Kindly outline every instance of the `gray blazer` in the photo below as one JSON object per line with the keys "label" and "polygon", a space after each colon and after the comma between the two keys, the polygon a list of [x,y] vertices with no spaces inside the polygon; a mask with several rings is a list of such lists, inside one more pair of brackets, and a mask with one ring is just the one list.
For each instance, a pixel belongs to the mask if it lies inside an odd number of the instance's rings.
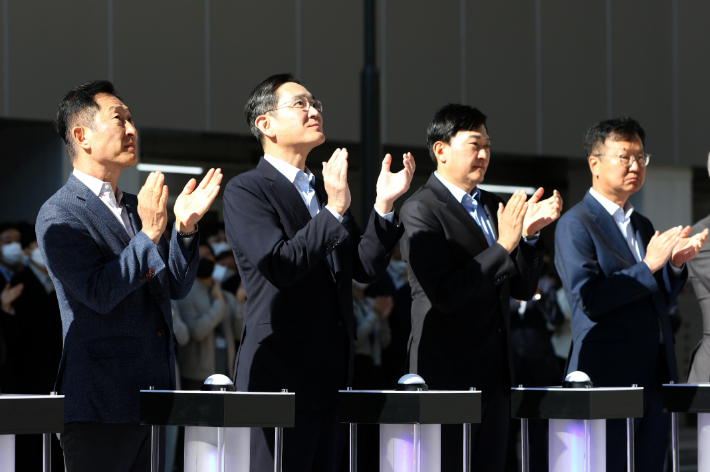
{"label": "gray blazer", "polygon": [[132,240],[116,217],[96,195],[72,175],[64,186],[44,204],[39,213],[36,226],[38,244],[56,288],[62,319],[64,345],[55,389],[65,396],[65,421],[96,421],[110,423],[139,422],[139,391],[153,386],[157,389],[175,389],[174,346],[170,299],[180,299],[187,295],[194,280],[198,264],[197,237],[192,242],[189,251],[174,229],[170,241],[162,238],[157,246],[141,231],[142,225],[138,215],[136,196],[124,193],[123,197],[135,235]]}
{"label": "gray blazer", "polygon": [[[710,382],[710,245],[706,244],[695,258],[688,262],[689,276],[700,305],[703,316],[703,337],[691,355],[688,383]],[[699,221],[692,227],[690,235],[697,234],[710,227],[710,216]]]}

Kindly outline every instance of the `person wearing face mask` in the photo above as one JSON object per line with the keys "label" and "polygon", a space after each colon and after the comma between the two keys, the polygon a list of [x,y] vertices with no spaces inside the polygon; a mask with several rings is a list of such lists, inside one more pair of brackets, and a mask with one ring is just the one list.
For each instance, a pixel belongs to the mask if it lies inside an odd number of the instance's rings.
{"label": "person wearing face mask", "polygon": [[221,252],[214,252],[215,256],[215,268],[213,272],[212,277],[221,281],[221,287],[230,293],[235,294],[236,293],[241,281],[236,262],[232,250],[229,248]]}
{"label": "person wearing face mask", "polygon": [[[16,393],[31,394],[48,394],[53,389],[62,353],[62,325],[58,299],[54,286],[48,274],[42,255],[35,241],[29,244],[30,260],[29,265],[15,274],[10,285],[14,287],[22,287],[21,294],[12,304],[14,315],[4,319],[10,323],[3,323],[7,328],[8,356],[11,362]],[[16,470],[31,470],[39,465],[39,461],[33,452],[41,448],[41,437],[37,435],[18,435],[16,439]],[[52,435],[52,465],[55,470],[63,469],[63,452],[56,435]]]}
{"label": "person wearing face mask", "polygon": [[187,297],[177,302],[180,314],[189,331],[190,341],[180,347],[180,363],[182,388],[186,390],[199,390],[207,377],[216,373],[227,375],[231,373],[236,355],[235,341],[241,333],[242,323],[237,317],[236,299],[233,294],[220,288],[219,280],[212,277],[215,267],[214,256],[209,245],[201,244],[199,248],[200,258],[195,283]]}
{"label": "person wearing face mask", "polygon": [[23,261],[26,255],[21,244],[21,234],[15,225],[9,223],[5,223],[0,226],[0,247],[1,251],[0,258],[0,273],[8,284],[12,279],[13,275],[24,267]]}

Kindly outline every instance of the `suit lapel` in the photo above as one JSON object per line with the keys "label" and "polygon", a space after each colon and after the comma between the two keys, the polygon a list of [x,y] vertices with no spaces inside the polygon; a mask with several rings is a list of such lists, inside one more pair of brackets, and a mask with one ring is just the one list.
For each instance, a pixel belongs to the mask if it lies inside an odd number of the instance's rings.
{"label": "suit lapel", "polygon": [[137,212],[137,197],[123,193],[123,200],[125,204],[126,211],[127,211],[134,235],[137,235],[141,231],[142,227],[142,222]]}
{"label": "suit lapel", "polygon": [[444,202],[449,213],[453,216],[473,235],[475,240],[482,250],[489,247],[488,243],[482,230],[466,210],[460,202],[456,201],[451,193],[439,180],[433,173],[427,184],[427,185],[437,197],[440,201]]}
{"label": "suit lapel", "polygon": [[262,157],[257,167],[271,183],[271,187],[278,198],[282,200],[291,210],[295,217],[299,222],[301,227],[305,226],[311,218],[308,210],[301,197],[291,181],[290,183],[287,178]]}
{"label": "suit lapel", "polygon": [[498,224],[497,220],[498,200],[491,195],[490,193],[479,189],[481,193],[481,201],[483,205],[488,218],[491,223],[491,225],[494,237],[497,241],[498,237],[498,233],[497,228]]}
{"label": "suit lapel", "polygon": [[130,242],[130,238],[125,228],[107,206],[85,185],[72,175],[69,180],[76,192],[77,196],[81,198],[85,203],[86,207],[93,213],[127,246]]}
{"label": "suit lapel", "polygon": [[641,219],[639,215],[634,211],[631,216],[631,223],[635,231],[635,236],[638,242],[640,252],[642,261],[644,259],[646,254],[645,252],[646,246],[650,240],[653,235],[651,228],[646,225],[641,224]]}
{"label": "suit lapel", "polygon": [[636,264],[636,260],[631,251],[626,240],[622,235],[619,229],[613,218],[605,208],[589,193],[586,193],[584,200],[590,212],[595,215],[593,221],[607,237],[609,242],[610,250],[615,251],[631,265]]}
{"label": "suit lapel", "polygon": [[[320,211],[329,211],[324,208],[327,203],[327,192],[325,191],[324,182],[320,179],[316,178],[314,187],[315,189],[317,199],[318,197],[319,207]],[[332,258],[332,266],[326,262],[333,275],[340,271],[340,261],[338,247],[335,250],[331,252]],[[349,218],[348,212],[344,218]],[[342,223],[346,224],[345,219]]]}

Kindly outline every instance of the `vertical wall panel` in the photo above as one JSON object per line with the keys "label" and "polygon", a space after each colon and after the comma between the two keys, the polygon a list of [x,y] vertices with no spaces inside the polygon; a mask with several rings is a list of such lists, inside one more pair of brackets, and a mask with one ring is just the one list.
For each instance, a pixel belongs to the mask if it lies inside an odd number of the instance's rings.
{"label": "vertical wall panel", "polygon": [[639,120],[646,132],[646,151],[652,154],[654,164],[673,164],[672,88],[671,3],[665,0],[626,0],[612,2],[613,30],[613,116],[629,115]]}
{"label": "vertical wall panel", "polygon": [[115,84],[131,109],[138,125],[171,129],[203,130],[205,121],[204,89],[204,3],[200,1],[157,0],[149,2],[137,0],[114,1],[114,70]]}
{"label": "vertical wall panel", "polygon": [[[459,25],[459,1],[449,0],[437,2],[413,2],[405,0],[389,0],[387,19],[387,54],[388,62],[387,79],[388,138],[389,144],[422,145],[426,143],[426,128],[437,109],[449,102],[458,102],[460,97]],[[422,159],[427,156],[414,156]]]}
{"label": "vertical wall panel", "polygon": [[542,3],[542,57],[543,145],[545,154],[582,157],[582,136],[585,130],[595,123],[606,118],[606,58],[605,35],[605,6],[603,1],[589,2],[571,2],[563,0],[547,0]]}
{"label": "vertical wall panel", "polygon": [[467,0],[467,95],[469,104],[477,106],[489,116],[489,129],[492,141],[494,159],[495,152],[534,153],[536,149],[535,130],[535,40],[534,1],[514,2],[514,6],[506,2],[487,2],[480,0]]}
{"label": "vertical wall panel", "polygon": [[257,2],[231,2],[220,0],[211,0],[211,27],[212,127],[214,131],[237,133],[246,135],[250,133],[243,114],[243,109],[250,93],[256,85],[270,75],[287,72],[294,73],[296,68],[295,35],[295,0],[265,0]]}
{"label": "vertical wall panel", "polygon": [[69,90],[80,83],[106,77],[107,71],[107,9],[105,1],[87,0],[73,0],[70,7],[63,2],[46,2],[9,0],[10,34],[10,84],[10,115],[14,118],[53,119],[60,99]]}

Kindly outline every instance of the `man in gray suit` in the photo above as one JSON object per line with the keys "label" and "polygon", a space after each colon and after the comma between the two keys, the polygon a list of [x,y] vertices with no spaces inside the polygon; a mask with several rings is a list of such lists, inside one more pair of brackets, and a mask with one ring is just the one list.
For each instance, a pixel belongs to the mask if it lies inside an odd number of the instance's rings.
{"label": "man in gray suit", "polygon": [[[696,257],[687,263],[689,271],[689,276],[702,311],[703,317],[703,336],[700,342],[691,355],[688,383],[710,382],[710,246],[706,245],[700,251]],[[690,235],[707,232],[710,227],[710,215],[694,224],[691,229]],[[708,170],[710,175],[710,154],[708,160]]]}
{"label": "man in gray suit", "polygon": [[161,236],[166,229],[168,189],[160,172],[151,173],[137,196],[121,192],[116,186],[121,171],[137,163],[137,132],[129,109],[116,94],[113,85],[107,81],[96,81],[75,87],[61,101],[55,124],[58,132],[65,141],[74,169],[66,184],[44,204],[38,216],[36,228],[38,243],[57,293],[62,319],[64,344],[55,389],[65,396],[65,428],[60,439],[68,472],[101,470],[128,471],[150,471],[150,427],[139,425],[139,391],[153,386],[157,389],[175,389],[173,329],[170,300],[183,298],[190,291],[197,269],[198,223],[218,193],[221,171],[210,170],[199,186],[191,179],[176,200],[174,209],[176,221],[170,241]]}

